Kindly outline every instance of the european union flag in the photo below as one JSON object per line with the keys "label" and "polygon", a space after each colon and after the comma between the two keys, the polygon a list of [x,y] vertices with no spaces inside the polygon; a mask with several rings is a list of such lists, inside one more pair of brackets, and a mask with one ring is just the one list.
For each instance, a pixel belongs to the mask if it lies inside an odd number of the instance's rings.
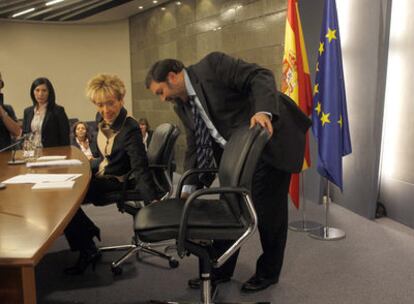
{"label": "european union flag", "polygon": [[344,80],[340,39],[335,0],[325,0],[324,14],[319,45],[314,89],[312,117],[313,123],[312,129],[318,143],[318,172],[341,189],[343,189],[342,171],[342,157],[352,152],[348,121]]}

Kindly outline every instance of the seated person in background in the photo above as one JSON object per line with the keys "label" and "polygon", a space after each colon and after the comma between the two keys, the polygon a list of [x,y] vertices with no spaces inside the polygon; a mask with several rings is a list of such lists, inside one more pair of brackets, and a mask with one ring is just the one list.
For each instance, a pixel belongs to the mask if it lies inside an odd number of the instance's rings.
{"label": "seated person in background", "polygon": [[[105,197],[107,193],[121,190],[125,175],[132,170],[134,180],[124,182],[133,182],[134,188],[140,192],[145,201],[151,201],[156,198],[155,189],[151,175],[148,168],[148,162],[144,145],[139,130],[139,126],[136,120],[129,116],[124,106],[125,87],[123,82],[115,75],[100,74],[88,81],[87,90],[87,95],[97,108],[100,115],[97,115],[98,120],[98,128],[97,143],[101,161],[98,166],[97,172],[92,177],[85,201],[98,205],[109,203]],[[90,264],[94,265],[101,256],[93,240],[94,236],[100,239],[100,230],[83,211],[80,207],[65,230],[65,235],[72,250],[80,252],[78,260],[74,266],[65,269],[65,273],[72,275],[82,274]]]}
{"label": "seated person in background", "polygon": [[88,126],[85,122],[81,122],[79,121],[74,124],[72,128],[72,134],[73,136],[71,140],[71,145],[75,146],[81,150],[86,156],[90,160],[99,156],[96,147],[96,143],[95,139],[91,137]]}
{"label": "seated person in background", "polygon": [[17,121],[13,108],[9,105],[4,105],[4,96],[2,92],[1,92],[4,86],[4,83],[2,79],[1,72],[0,74],[0,149],[3,149],[11,144],[12,137],[16,137],[20,136],[21,132],[21,128]]}
{"label": "seated person in background", "polygon": [[138,121],[142,136],[144,145],[145,145],[145,149],[148,150],[148,147],[152,137],[153,132],[150,128],[148,121],[146,118],[140,118]]}
{"label": "seated person in background", "polygon": [[33,133],[36,144],[40,147],[49,147],[70,145],[70,138],[69,121],[67,116],[63,107],[56,104],[55,99],[55,92],[51,83],[47,78],[41,77],[33,81],[30,90],[30,94],[33,104],[34,105],[24,109],[23,128],[23,133]]}

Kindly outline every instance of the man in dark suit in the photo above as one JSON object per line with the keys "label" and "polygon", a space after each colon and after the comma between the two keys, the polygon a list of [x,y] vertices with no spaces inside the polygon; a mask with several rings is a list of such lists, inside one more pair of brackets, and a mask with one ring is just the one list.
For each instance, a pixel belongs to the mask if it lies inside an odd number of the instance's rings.
{"label": "man in dark suit", "polygon": [[[272,139],[267,146],[255,171],[252,187],[253,200],[259,221],[259,231],[263,252],[257,261],[255,274],[241,287],[243,292],[256,292],[278,282],[283,262],[287,233],[287,197],[291,172],[299,172],[302,166],[304,153],[305,134],[311,123],[290,98],[277,92],[272,72],[255,64],[248,63],[219,52],[215,52],[208,55],[196,64],[186,67],[179,61],[172,59],[167,59],[156,62],[147,74],[146,86],[163,101],[174,102],[176,112],[185,126],[187,138],[187,147],[184,169],[196,168],[201,165],[197,161],[197,141],[192,107],[196,107],[212,138],[215,162],[219,163],[222,149],[237,127],[248,124],[252,126],[259,124],[265,128],[272,134]],[[213,271],[213,284],[229,281],[233,274],[238,253],[220,268]],[[184,196],[203,184],[196,175],[184,189]],[[228,248],[228,242],[216,242],[214,245],[218,255]],[[190,287],[197,287],[199,280],[193,279],[189,281]],[[210,186],[205,181],[203,186]]]}

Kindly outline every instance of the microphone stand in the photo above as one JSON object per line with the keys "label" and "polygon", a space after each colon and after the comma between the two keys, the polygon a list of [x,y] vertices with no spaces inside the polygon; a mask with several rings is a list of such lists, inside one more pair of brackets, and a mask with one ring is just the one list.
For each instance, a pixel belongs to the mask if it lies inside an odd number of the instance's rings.
{"label": "microphone stand", "polygon": [[18,159],[18,160],[15,159],[16,149],[13,149],[12,152],[12,157],[10,161],[8,161],[8,165],[15,165],[24,164],[26,161],[22,159]]}
{"label": "microphone stand", "polygon": [[[11,161],[7,161],[9,165],[13,165],[22,164],[26,162],[23,160],[16,160],[15,157],[16,151],[15,147],[25,140],[29,135],[30,133],[24,135],[18,139],[12,144],[2,149],[0,149],[0,153],[8,150],[12,148],[13,148]],[[3,183],[0,183],[0,190],[7,188],[5,187],[7,186]]]}
{"label": "microphone stand", "polygon": [[16,160],[15,157],[16,151],[15,147],[19,145],[22,142],[28,137],[28,134],[25,134],[14,142],[14,143],[0,150],[0,153],[8,150],[12,148],[13,148],[12,153],[11,160],[9,161],[8,162],[9,165],[16,165],[25,163],[25,161],[23,160]]}

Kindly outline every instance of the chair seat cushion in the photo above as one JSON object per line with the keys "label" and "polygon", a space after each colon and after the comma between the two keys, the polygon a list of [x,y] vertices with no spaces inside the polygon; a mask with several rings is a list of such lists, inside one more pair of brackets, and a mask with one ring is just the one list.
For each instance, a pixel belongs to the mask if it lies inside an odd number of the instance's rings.
{"label": "chair seat cushion", "polygon": [[[223,239],[227,240],[236,239],[245,231],[245,226],[233,215],[227,202],[223,200],[196,200],[192,205],[188,222],[187,239],[194,239],[206,240],[215,239]],[[141,240],[148,242],[153,242],[177,238],[180,224],[181,216],[184,205],[184,201],[179,199],[171,199],[151,204],[141,209],[135,217],[135,230]]]}

